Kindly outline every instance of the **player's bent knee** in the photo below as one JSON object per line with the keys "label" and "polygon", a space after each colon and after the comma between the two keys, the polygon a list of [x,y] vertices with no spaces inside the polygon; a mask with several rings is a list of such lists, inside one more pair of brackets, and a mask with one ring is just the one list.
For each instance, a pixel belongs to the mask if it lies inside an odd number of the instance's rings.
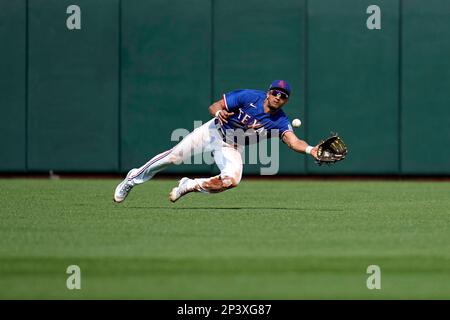
{"label": "player's bent knee", "polygon": [[171,153],[169,156],[169,162],[172,164],[176,165],[181,164],[182,160],[182,157],[179,155],[175,153]]}

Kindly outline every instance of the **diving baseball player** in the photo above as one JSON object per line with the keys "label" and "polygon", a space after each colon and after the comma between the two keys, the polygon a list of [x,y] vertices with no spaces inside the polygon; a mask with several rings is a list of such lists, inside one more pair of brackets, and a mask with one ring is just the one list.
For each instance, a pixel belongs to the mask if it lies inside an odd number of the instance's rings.
{"label": "diving baseball player", "polygon": [[139,168],[131,169],[124,180],[115,188],[114,201],[118,203],[123,202],[134,186],[141,184],[153,178],[155,174],[174,164],[179,164],[196,153],[203,152],[212,152],[215,162],[220,170],[220,175],[208,178],[182,178],[177,187],[173,188],[169,195],[170,201],[174,202],[186,194],[192,192],[217,193],[236,187],[241,180],[243,167],[242,154],[244,146],[250,141],[249,137],[266,138],[278,137],[294,151],[309,154],[317,159],[317,147],[310,146],[304,141],[296,137],[293,131],[288,118],[281,108],[288,102],[291,91],[290,85],[285,80],[275,80],[269,87],[268,91],[252,90],[246,89],[232,91],[223,95],[222,99],[212,104],[209,109],[212,119],[194,130],[175,146],[171,149],[157,155]]}

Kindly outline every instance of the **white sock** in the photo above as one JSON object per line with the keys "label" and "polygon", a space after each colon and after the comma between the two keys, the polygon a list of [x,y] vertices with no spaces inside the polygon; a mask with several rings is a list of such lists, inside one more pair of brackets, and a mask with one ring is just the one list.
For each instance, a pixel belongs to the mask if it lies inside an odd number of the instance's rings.
{"label": "white sock", "polygon": [[186,185],[189,191],[194,191],[194,190],[206,193],[209,193],[209,191],[204,189],[202,186],[202,184],[210,179],[211,178],[197,178],[195,179],[189,179],[189,180]]}

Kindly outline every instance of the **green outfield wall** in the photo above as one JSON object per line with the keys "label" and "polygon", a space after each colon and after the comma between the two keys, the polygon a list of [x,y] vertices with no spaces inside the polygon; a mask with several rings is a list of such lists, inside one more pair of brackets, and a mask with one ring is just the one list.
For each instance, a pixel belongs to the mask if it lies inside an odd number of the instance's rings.
{"label": "green outfield wall", "polygon": [[26,131],[27,127],[26,122],[26,71],[27,67],[26,60],[26,5],[25,1],[16,1],[0,0],[0,42],[1,46],[0,57],[0,138],[0,171],[11,171],[24,172],[26,169]]}
{"label": "green outfield wall", "polygon": [[[294,90],[285,111],[291,119],[300,118],[303,125],[294,131],[312,145],[333,131],[342,135],[350,150],[347,160],[332,167],[317,167],[314,162],[280,144],[280,174],[377,175],[450,175],[450,0],[287,0],[273,4],[258,0],[0,0],[0,172],[125,172],[175,145],[180,135],[209,120],[208,106],[225,92],[240,88],[266,89],[272,79],[287,79]],[[213,164],[175,166],[167,171],[174,173],[218,173]],[[245,174],[260,173],[258,164],[246,164]]]}

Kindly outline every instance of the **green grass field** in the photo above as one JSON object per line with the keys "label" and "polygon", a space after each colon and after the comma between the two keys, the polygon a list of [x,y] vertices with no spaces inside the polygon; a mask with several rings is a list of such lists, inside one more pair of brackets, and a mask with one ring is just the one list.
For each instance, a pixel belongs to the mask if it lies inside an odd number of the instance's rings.
{"label": "green grass field", "polygon": [[[119,180],[74,180],[70,179],[50,180],[2,179],[0,183],[1,193],[0,298],[39,299],[271,299],[450,299],[450,182],[245,180],[235,189],[216,195],[190,194],[173,205],[166,197],[175,184],[175,180],[154,180],[134,189],[126,201],[120,205],[112,203],[112,193]],[[66,267],[77,264],[81,269],[81,290],[67,290],[66,285]],[[369,290],[366,286],[368,265],[378,265],[381,269],[381,290]]]}

